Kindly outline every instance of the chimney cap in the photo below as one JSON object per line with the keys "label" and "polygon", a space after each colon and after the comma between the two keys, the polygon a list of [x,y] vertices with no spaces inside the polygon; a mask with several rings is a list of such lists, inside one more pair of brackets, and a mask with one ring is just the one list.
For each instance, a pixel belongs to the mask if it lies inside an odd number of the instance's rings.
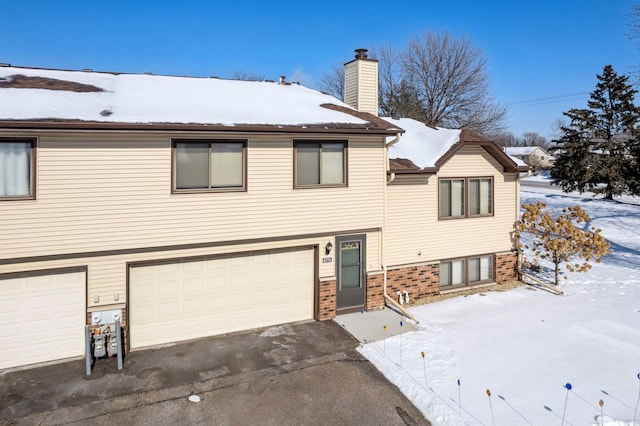
{"label": "chimney cap", "polygon": [[359,49],[355,49],[356,54],[355,55],[355,59],[367,59],[368,57],[367,55],[368,49],[360,48]]}

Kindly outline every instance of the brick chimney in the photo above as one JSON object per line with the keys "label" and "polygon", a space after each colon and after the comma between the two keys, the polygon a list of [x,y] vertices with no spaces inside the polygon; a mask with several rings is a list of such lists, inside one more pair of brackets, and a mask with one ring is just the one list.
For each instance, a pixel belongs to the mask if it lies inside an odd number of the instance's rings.
{"label": "brick chimney", "polygon": [[345,64],[344,95],[344,102],[358,111],[370,113],[377,116],[378,114],[378,61],[367,57],[367,49],[355,49],[355,59]]}

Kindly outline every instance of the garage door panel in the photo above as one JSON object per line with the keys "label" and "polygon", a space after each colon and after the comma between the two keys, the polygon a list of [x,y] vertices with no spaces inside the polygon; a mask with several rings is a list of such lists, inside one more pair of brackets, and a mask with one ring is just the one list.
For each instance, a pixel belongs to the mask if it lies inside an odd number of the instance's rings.
{"label": "garage door panel", "polygon": [[0,368],[12,367],[84,355],[84,329],[86,313],[86,277],[84,272],[64,272],[20,277],[0,280],[0,356]]}
{"label": "garage door panel", "polygon": [[189,296],[190,294],[194,294],[198,295],[202,294],[204,289],[206,286],[206,276],[196,277],[188,278],[183,281],[183,292],[185,296]]}
{"label": "garage door panel", "polygon": [[201,317],[206,316],[206,303],[201,299],[187,299],[182,302],[184,318],[188,319],[191,318],[197,318]]}
{"label": "garage door panel", "polygon": [[[245,329],[313,318],[314,272],[313,250],[290,250],[286,251],[275,251],[243,256],[239,255],[205,260],[176,262],[173,266],[163,263],[131,267],[130,278],[130,326],[132,347],[139,347],[218,334]],[[175,286],[164,288],[167,270],[172,271],[171,281]],[[155,286],[138,279],[151,276],[157,277]],[[149,311],[151,305],[155,306],[155,320]]]}
{"label": "garage door panel", "polygon": [[171,321],[175,318],[181,314],[180,304],[173,300],[170,301],[164,301],[156,305],[156,316],[157,321]]}

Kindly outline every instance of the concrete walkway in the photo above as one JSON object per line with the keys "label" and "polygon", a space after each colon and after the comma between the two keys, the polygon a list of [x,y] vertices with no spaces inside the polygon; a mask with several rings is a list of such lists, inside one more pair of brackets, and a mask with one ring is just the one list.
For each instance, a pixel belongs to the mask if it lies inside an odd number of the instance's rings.
{"label": "concrete walkway", "polygon": [[[118,372],[116,359],[99,360],[91,376],[84,376],[84,361],[80,360],[18,371],[0,371],[0,424],[50,425],[71,424],[111,425],[115,424],[146,425],[202,424],[213,425],[325,425],[329,424],[406,425],[426,425],[430,424],[402,393],[379,373],[375,367],[354,350],[358,343],[335,323],[328,321],[285,325],[220,337],[201,339],[156,349],[130,352],[125,359],[125,368]],[[197,395],[201,400],[197,403],[188,401],[189,395]]]}
{"label": "concrete walkway", "polygon": [[382,340],[392,336],[417,330],[413,322],[399,313],[387,307],[381,310],[368,312],[359,312],[342,315],[337,316],[334,320],[352,335],[361,343],[368,343]]}

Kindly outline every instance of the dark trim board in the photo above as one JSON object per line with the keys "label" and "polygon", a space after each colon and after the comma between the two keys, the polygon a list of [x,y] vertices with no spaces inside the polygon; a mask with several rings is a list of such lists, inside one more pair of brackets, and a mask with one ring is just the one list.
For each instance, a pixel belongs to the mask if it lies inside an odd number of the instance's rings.
{"label": "dark trim board", "polygon": [[147,253],[217,247],[287,241],[299,239],[307,239],[331,237],[336,235],[363,234],[375,232],[380,232],[380,227],[360,230],[343,230],[319,233],[292,235],[264,238],[259,238],[240,240],[234,240],[173,245],[126,249],[106,250],[102,251],[82,252],[53,255],[36,256],[2,259],[0,259],[0,265],[8,265],[24,263],[40,262],[84,258],[92,258],[96,257],[126,255],[142,253]]}

